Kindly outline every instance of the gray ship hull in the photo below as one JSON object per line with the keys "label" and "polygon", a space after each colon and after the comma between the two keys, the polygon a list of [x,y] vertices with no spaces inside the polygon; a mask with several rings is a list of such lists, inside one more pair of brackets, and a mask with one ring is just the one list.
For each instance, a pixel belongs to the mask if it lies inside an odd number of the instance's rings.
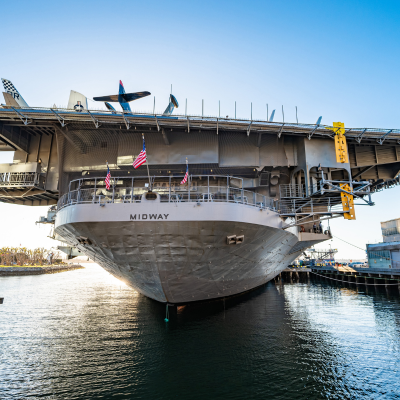
{"label": "gray ship hull", "polygon": [[[98,205],[82,204],[68,207],[59,211],[56,221],[56,232],[71,244],[93,259],[109,272],[146,296],[161,302],[184,303],[229,296],[250,290],[271,280],[296,258],[304,248],[328,238],[324,235],[315,235],[312,241],[299,241],[299,237],[294,230],[282,230],[279,214],[239,204],[215,203],[205,203],[198,207],[191,204],[143,204],[109,204],[104,207]],[[227,245],[227,237],[232,235],[244,235],[244,243]]]}

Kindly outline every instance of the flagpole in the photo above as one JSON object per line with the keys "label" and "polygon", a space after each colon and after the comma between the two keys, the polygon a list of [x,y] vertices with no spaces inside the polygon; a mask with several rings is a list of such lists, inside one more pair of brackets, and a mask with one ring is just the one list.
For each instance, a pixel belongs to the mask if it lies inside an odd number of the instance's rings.
{"label": "flagpole", "polygon": [[[146,163],[148,175],[150,188],[150,191],[152,191],[151,178],[150,180],[149,168],[147,158],[147,148],[146,151]],[[142,132],[142,137],[144,141],[144,135]]]}
{"label": "flagpole", "polygon": [[[187,183],[188,181],[188,187],[190,191],[190,189],[189,175],[188,173],[188,178]],[[188,159],[186,156],[186,160],[187,170],[188,172]]]}
{"label": "flagpole", "polygon": [[[188,172],[188,180],[187,178],[188,186],[188,198],[189,202],[191,201],[190,190],[190,177]],[[188,158],[186,157],[187,173],[188,171]]]}

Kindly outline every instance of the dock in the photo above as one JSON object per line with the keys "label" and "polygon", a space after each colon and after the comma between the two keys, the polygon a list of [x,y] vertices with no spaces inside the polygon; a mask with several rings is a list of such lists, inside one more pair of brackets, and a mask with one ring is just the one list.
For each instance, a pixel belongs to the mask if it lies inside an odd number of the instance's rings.
{"label": "dock", "polygon": [[400,292],[400,269],[388,269],[366,268],[354,268],[345,266],[341,267],[333,267],[329,266],[325,267],[317,266],[318,267],[298,268],[287,268],[275,277],[275,282],[288,282],[292,283],[299,282],[309,282],[311,279],[314,280],[328,281],[350,285],[377,286],[389,288],[397,288]]}
{"label": "dock", "polygon": [[60,265],[38,266],[31,267],[29,266],[8,266],[0,267],[0,277],[11,276],[35,275],[44,274],[50,274],[62,272],[85,268],[78,264],[73,264],[71,265]]}

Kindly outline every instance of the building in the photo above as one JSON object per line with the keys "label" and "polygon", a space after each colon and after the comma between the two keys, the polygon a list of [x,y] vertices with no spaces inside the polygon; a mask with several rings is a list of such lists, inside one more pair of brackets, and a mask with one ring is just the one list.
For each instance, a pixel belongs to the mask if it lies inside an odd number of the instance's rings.
{"label": "building", "polygon": [[374,244],[367,244],[368,262],[370,268],[400,268],[400,218],[389,220],[390,221],[381,222],[381,227],[383,239],[383,242]]}

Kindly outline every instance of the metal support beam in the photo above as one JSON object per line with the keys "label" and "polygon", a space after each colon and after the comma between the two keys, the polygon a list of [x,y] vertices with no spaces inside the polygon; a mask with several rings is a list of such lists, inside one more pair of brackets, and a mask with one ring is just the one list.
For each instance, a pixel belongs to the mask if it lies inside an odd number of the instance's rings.
{"label": "metal support beam", "polygon": [[278,138],[280,138],[284,127],[285,123],[282,123],[282,127],[281,125],[279,132],[278,133]]}
{"label": "metal support beam", "polygon": [[369,170],[375,167],[375,165],[374,165],[367,167],[360,171],[351,177],[354,179],[360,176]]}
{"label": "metal support beam", "polygon": [[130,123],[127,117],[125,117],[125,112],[122,112],[122,117],[123,115],[124,120],[127,130],[131,129],[130,128]]}
{"label": "metal support beam", "polygon": [[250,134],[251,129],[252,121],[251,121],[247,129],[247,136],[251,135]]}
{"label": "metal support beam", "polygon": [[314,128],[308,135],[308,139],[311,140],[311,138],[316,130],[318,129],[320,125],[318,123]]}
{"label": "metal support beam", "polygon": [[361,143],[362,138],[365,133],[367,130],[368,129],[364,129],[361,134],[356,137],[356,141],[359,143]]}
{"label": "metal support beam", "polygon": [[[24,124],[24,125],[28,125],[28,124],[32,123],[32,120],[24,115],[13,107],[11,105],[10,108],[14,110],[17,114],[20,119],[21,119]],[[30,120],[30,122],[27,121]]]}
{"label": "metal support beam", "polygon": [[89,110],[86,110],[89,114],[93,121],[96,128],[98,128],[100,125],[99,121],[91,114]]}
{"label": "metal support beam", "polygon": [[160,131],[160,127],[157,119],[157,117],[155,114],[155,119],[158,131]]}
{"label": "metal support beam", "polygon": [[0,139],[16,150],[20,150],[28,154],[29,141],[29,137],[25,131],[21,131],[21,128],[17,127],[11,127],[1,124],[0,125]]}
{"label": "metal support beam", "polygon": [[391,130],[390,130],[378,139],[377,138],[377,142],[381,145],[382,145],[385,139],[393,130],[392,128]]}
{"label": "metal support beam", "polygon": [[59,115],[54,109],[50,109],[55,115],[60,123],[62,128],[63,127],[66,125],[65,122],[64,118]]}
{"label": "metal support beam", "polygon": [[67,127],[61,128],[56,125],[54,125],[55,130],[62,134],[69,143],[77,150],[82,154],[85,154],[86,150],[86,146],[85,143],[82,142],[80,138],[77,138],[78,142],[79,140],[79,145],[73,141],[73,139],[67,134],[68,130],[68,128]]}
{"label": "metal support beam", "polygon": [[190,126],[189,121],[189,117],[187,117],[187,127],[189,133],[190,131]]}
{"label": "metal support beam", "polygon": [[169,139],[168,138],[167,133],[166,133],[164,128],[161,129],[161,130],[164,141],[164,142],[166,145],[170,145]]}

